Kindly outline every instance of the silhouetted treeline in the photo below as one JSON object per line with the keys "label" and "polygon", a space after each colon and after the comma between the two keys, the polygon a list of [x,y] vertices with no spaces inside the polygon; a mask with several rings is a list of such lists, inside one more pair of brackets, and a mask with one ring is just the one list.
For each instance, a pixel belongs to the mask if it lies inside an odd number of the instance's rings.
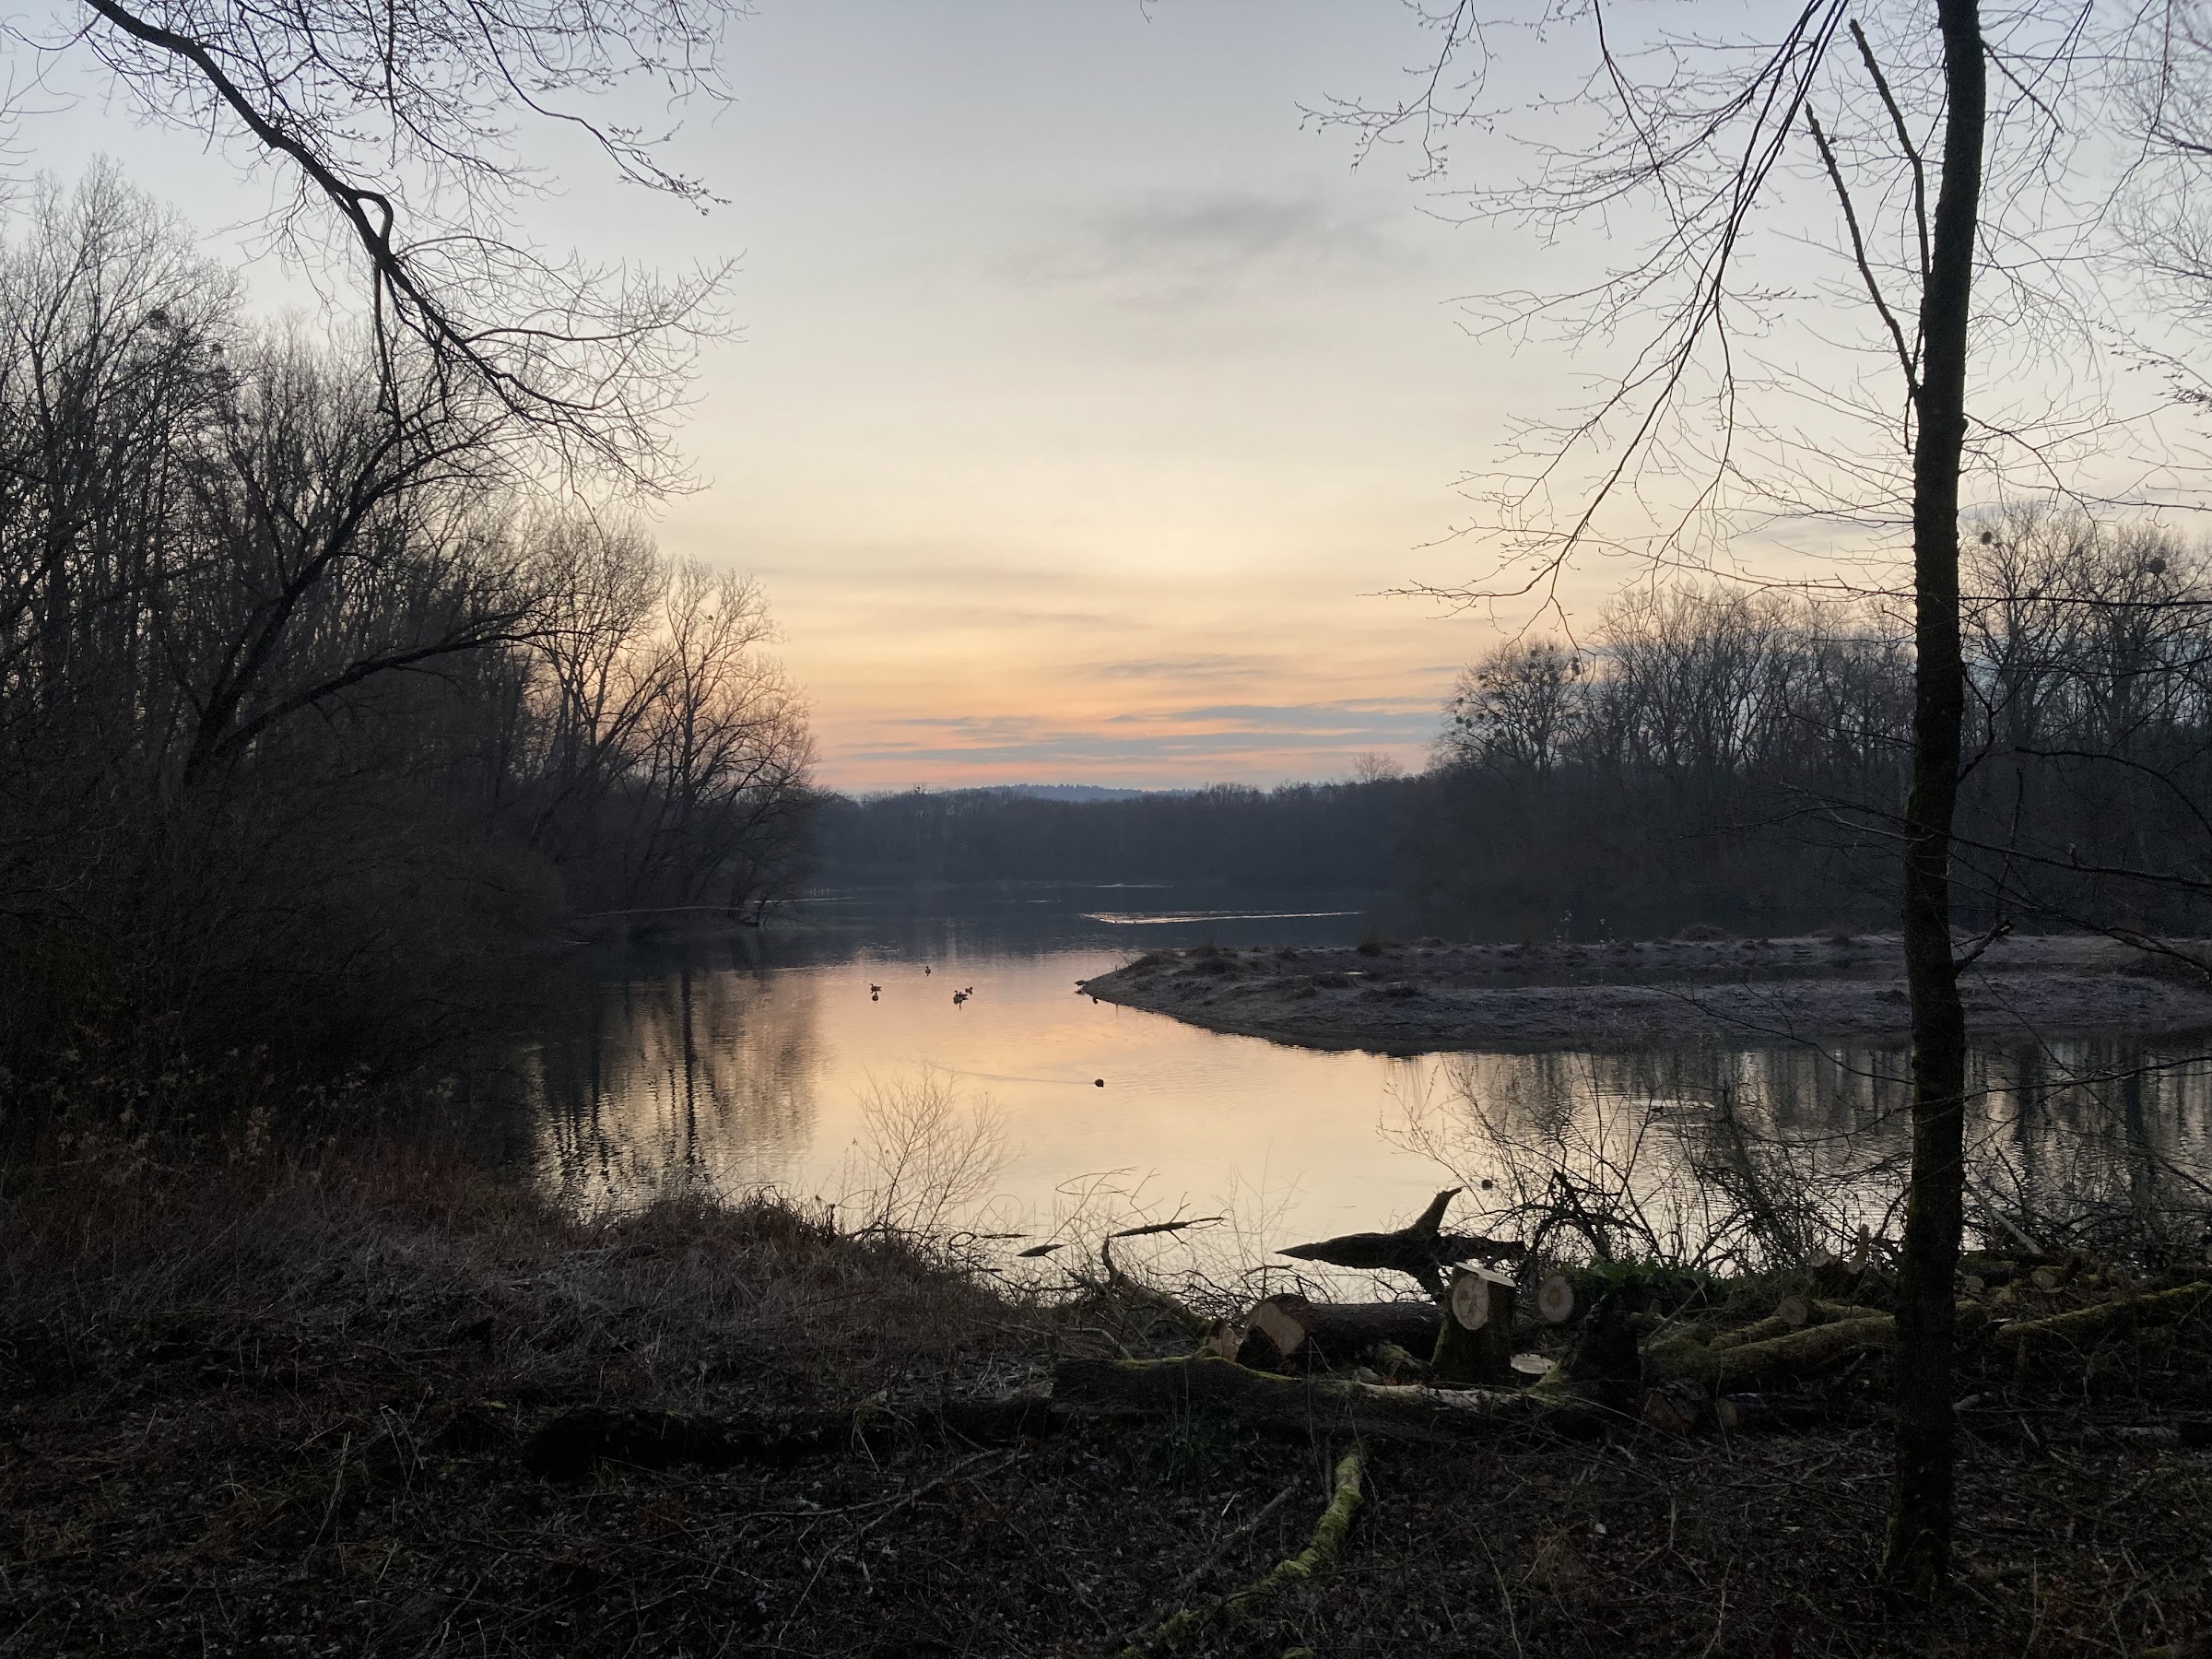
{"label": "silhouetted treeline", "polygon": [[[1887,603],[1718,587],[1625,596],[1582,641],[1521,641],[1499,649],[1463,674],[1431,771],[1418,778],[1070,803],[985,790],[826,802],[819,818],[824,877],[835,881],[1181,880],[1367,890],[1393,925],[1407,930],[1546,937],[1670,932],[1698,921],[1748,932],[1895,925],[1898,817],[1909,748],[1912,643],[1900,609]],[[1957,885],[1960,922],[2177,931],[2212,929],[2212,566],[2159,526],[2099,524],[2067,513],[2021,509],[1990,521],[1968,545],[1964,624],[1971,685]]]}
{"label": "silhouetted treeline", "polygon": [[6,1007],[0,1062],[33,1069],[55,1053],[126,1045],[142,1055],[258,1043],[334,1053],[414,1041],[424,1011],[474,999],[507,944],[595,912],[665,906],[751,907],[789,883],[803,838],[808,740],[801,706],[763,648],[770,630],[761,596],[746,580],[668,561],[622,525],[537,504],[525,443],[495,399],[457,390],[429,364],[254,323],[229,273],[201,258],[184,229],[107,173],[69,195],[43,193],[18,215],[0,261],[0,1000]]}
{"label": "silhouetted treeline", "polygon": [[1055,881],[1083,882],[1189,881],[1278,889],[1380,890],[1403,875],[1406,809],[1418,783],[1386,779],[1365,782],[1300,783],[1265,791],[1230,785],[1104,801],[1063,801],[994,790],[901,794],[856,800],[831,795],[820,804],[818,818],[823,880],[855,885],[912,882]]}
{"label": "silhouetted treeline", "polygon": [[[1697,918],[1762,932],[1836,922],[1888,925],[1895,914],[1897,841],[1911,716],[1910,629],[1881,603],[1828,604],[1788,594],[1713,589],[1621,600],[1577,649],[1549,641],[1515,642],[1467,669],[1451,708],[1418,863],[1429,900],[1509,918],[1522,930],[1639,932]],[[1994,522],[1969,545],[1964,617],[1971,681],[1959,886],[1962,920],[2006,917],[2025,924],[2191,929],[2212,924],[2212,578],[2204,557],[2154,526],[2103,527],[2069,515],[2020,510]]]}

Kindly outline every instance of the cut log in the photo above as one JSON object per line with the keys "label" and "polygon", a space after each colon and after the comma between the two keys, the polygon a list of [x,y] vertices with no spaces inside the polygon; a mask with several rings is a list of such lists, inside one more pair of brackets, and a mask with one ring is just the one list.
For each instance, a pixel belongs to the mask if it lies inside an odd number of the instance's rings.
{"label": "cut log", "polygon": [[1443,1268],[1470,1260],[1495,1262],[1517,1259],[1525,1248],[1518,1242],[1472,1235],[1447,1234],[1441,1231],[1442,1218],[1460,1188],[1441,1191],[1421,1216],[1406,1227],[1391,1232],[1361,1232],[1282,1249],[1277,1254],[1363,1271],[1397,1271],[1412,1277],[1433,1297],[1444,1294]]}
{"label": "cut log", "polygon": [[1512,1390],[1383,1385],[1318,1377],[1283,1377],[1206,1358],[1160,1360],[1070,1359],[1055,1366],[1053,1402],[1056,1412],[1105,1416],[1174,1417],[1212,1409],[1259,1426],[1306,1435],[1340,1430],[1370,1436],[1431,1443],[1462,1442],[1534,1428],[1585,1436],[1596,1427],[1588,1412]]}
{"label": "cut log", "polygon": [[1786,1326],[1794,1330],[1805,1326],[1811,1321],[1811,1305],[1807,1299],[1794,1294],[1783,1297],[1777,1305],[1774,1317]]}
{"label": "cut log", "polygon": [[1577,1303],[1573,1281],[1571,1276],[1564,1272],[1553,1272],[1544,1279],[1538,1290],[1537,1304],[1539,1314],[1547,1323],[1555,1324],[1567,1323],[1575,1313]]}
{"label": "cut log", "polygon": [[2133,1329],[2180,1323],[2212,1308],[2212,1283],[2199,1280],[2170,1290],[2139,1294],[2040,1319],[2010,1322],[1997,1328],[1995,1340],[2016,1346],[2023,1354],[2031,1347],[2053,1345],[2082,1346]]}
{"label": "cut log", "polygon": [[1432,1302],[1315,1303],[1298,1294],[1284,1294],[1265,1299],[1247,1314],[1241,1324],[1241,1341],[1231,1354],[1241,1364],[1272,1370],[1293,1364],[1301,1369],[1348,1367],[1383,1343],[1423,1353],[1433,1347],[1443,1314]]}
{"label": "cut log", "polygon": [[1510,1278],[1477,1268],[1460,1268],[1453,1275],[1430,1361],[1439,1378],[1450,1382],[1495,1384],[1511,1382],[1514,1379],[1512,1318],[1516,1287]]}

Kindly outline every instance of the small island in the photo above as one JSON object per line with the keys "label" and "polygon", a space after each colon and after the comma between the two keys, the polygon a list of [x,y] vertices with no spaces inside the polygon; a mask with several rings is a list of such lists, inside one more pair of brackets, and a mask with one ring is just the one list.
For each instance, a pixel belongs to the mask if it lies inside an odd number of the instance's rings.
{"label": "small island", "polygon": [[[1306,1046],[1406,1054],[1444,1051],[1619,1050],[1691,1041],[1752,1046],[1830,1040],[1869,1044],[1905,1041],[1911,1030],[1901,948],[1895,934],[1735,939],[1705,928],[1670,940],[1455,946],[1433,939],[1323,948],[1220,948],[1152,951],[1079,987],[1084,994],[1214,1030]],[[1989,941],[1960,976],[1970,1025],[1980,1035],[2168,1034],[2212,1030],[2212,991],[2182,963],[2195,951],[2158,954],[2097,935],[2006,935]],[[1961,940],[1962,959],[1979,943]]]}

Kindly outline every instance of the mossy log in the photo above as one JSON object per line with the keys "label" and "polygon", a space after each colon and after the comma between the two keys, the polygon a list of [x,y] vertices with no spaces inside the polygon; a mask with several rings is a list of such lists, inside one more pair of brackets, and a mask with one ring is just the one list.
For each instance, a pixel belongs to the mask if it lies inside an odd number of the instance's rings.
{"label": "mossy log", "polygon": [[1720,1332],[1708,1339],[1714,1349],[1724,1349],[1771,1339],[1799,1330],[1830,1324],[1889,1316],[1888,1310],[1869,1306],[1791,1295],[1782,1298],[1771,1315],[1735,1330]]}
{"label": "mossy log", "polygon": [[[1645,1379],[1653,1383],[1688,1378],[1718,1388],[1762,1389],[1862,1353],[1895,1347],[1897,1338],[1894,1316],[1842,1304],[1812,1303],[1812,1307],[1851,1315],[1731,1345],[1682,1338],[1652,1346],[1643,1355]],[[1960,1334],[1972,1334],[1987,1324],[1989,1312],[1978,1302],[1959,1301],[1955,1308]],[[1764,1321],[1746,1330],[1762,1332],[1773,1328]]]}
{"label": "mossy log", "polygon": [[2180,1323],[2212,1308],[2212,1284],[2200,1280],[2171,1289],[2129,1296],[2044,1318],[2010,1322],[1998,1327],[1994,1339],[2026,1351],[2029,1347],[2053,1345],[2080,1347],[2134,1329]]}
{"label": "mossy log", "polygon": [[1430,1442],[1466,1441],[1535,1427],[1579,1436],[1595,1429],[1594,1415],[1574,1403],[1557,1403],[1518,1390],[1385,1385],[1320,1377],[1288,1377],[1247,1369],[1212,1356],[1158,1360],[1070,1359],[1055,1366],[1053,1397],[1055,1412],[1152,1417],[1217,1411],[1262,1426],[1306,1433],[1341,1430],[1367,1436]]}
{"label": "mossy log", "polygon": [[1331,1498],[1300,1554],[1279,1561],[1268,1573],[1226,1595],[1197,1607],[1178,1610],[1148,1633],[1123,1649],[1116,1659],[1138,1659],[1167,1649],[1219,1620],[1247,1616],[1288,1585],[1307,1581],[1335,1561],[1361,1502],[1362,1453],[1354,1447],[1336,1465]]}
{"label": "mossy log", "polygon": [[1864,1352],[1894,1347],[1897,1339],[1895,1320],[1887,1314],[1798,1329],[1787,1335],[1723,1349],[1689,1340],[1656,1346],[1645,1353],[1646,1376],[1656,1382],[1688,1379],[1716,1387],[1758,1387],[1815,1371]]}
{"label": "mossy log", "polygon": [[1422,1353],[1433,1347],[1444,1314],[1435,1303],[1425,1301],[1345,1303],[1315,1303],[1298,1294],[1282,1294],[1264,1299],[1240,1322],[1240,1338],[1232,1352],[1239,1363],[1258,1368],[1331,1369],[1349,1366],[1384,1344]]}
{"label": "mossy log", "polygon": [[1761,1319],[1748,1325],[1718,1333],[1710,1339],[1708,1345],[1715,1353],[1786,1335],[1804,1326],[1794,1325],[1777,1313]]}

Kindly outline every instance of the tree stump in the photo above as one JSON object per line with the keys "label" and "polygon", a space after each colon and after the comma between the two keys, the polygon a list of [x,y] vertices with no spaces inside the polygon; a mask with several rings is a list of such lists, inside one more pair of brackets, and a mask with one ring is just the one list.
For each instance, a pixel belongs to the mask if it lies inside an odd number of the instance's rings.
{"label": "tree stump", "polygon": [[1454,1274],[1444,1302],[1443,1315],[1431,1363],[1437,1376],[1447,1382],[1506,1384],[1517,1380],[1512,1366],[1515,1288],[1512,1279],[1478,1268],[1459,1268]]}

